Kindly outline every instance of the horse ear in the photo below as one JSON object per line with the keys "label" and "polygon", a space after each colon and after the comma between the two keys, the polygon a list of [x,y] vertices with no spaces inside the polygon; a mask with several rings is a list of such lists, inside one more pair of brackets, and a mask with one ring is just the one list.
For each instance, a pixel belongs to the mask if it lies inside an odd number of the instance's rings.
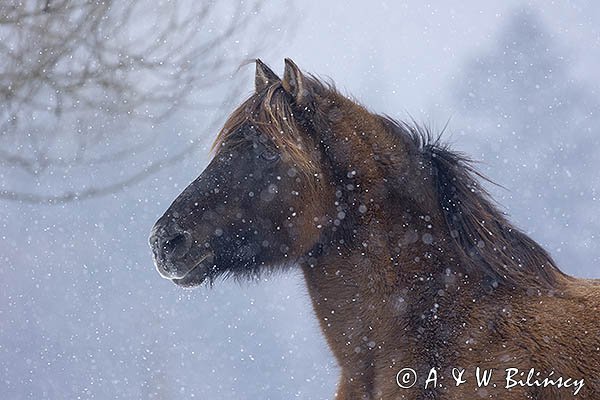
{"label": "horse ear", "polygon": [[268,87],[274,83],[279,81],[280,79],[270,68],[259,59],[256,59],[255,89],[257,93],[263,90]]}
{"label": "horse ear", "polygon": [[284,76],[282,81],[282,85],[285,91],[291,95],[294,99],[297,104],[302,104],[304,101],[306,96],[304,80],[304,76],[296,64],[290,59],[286,57],[285,62]]}

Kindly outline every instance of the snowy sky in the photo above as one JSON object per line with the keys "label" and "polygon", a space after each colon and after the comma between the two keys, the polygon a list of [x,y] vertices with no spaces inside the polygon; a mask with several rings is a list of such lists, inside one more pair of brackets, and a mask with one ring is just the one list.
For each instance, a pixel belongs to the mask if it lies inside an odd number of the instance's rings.
{"label": "snowy sky", "polygon": [[[199,174],[208,161],[208,146],[216,132],[204,132],[205,119],[190,112],[160,126],[166,134],[155,154],[203,134],[208,145],[184,161],[123,192],[100,199],[57,206],[38,206],[7,202],[0,203],[0,252],[4,262],[0,264],[0,389],[10,399],[105,398],[147,398],[154,393],[170,398],[229,399],[282,398],[331,399],[339,372],[314,320],[307,293],[297,272],[269,278],[259,284],[230,282],[186,292],[159,277],[153,266],[146,240],[151,226],[183,188]],[[560,145],[584,144],[593,150],[581,164],[571,152],[567,160],[550,159],[559,178],[568,163],[568,179],[556,179],[555,197],[545,199],[544,175],[534,175],[524,166],[507,177],[502,162],[504,154],[517,151],[507,135],[503,145],[492,145],[502,130],[479,132],[470,125],[485,120],[493,127],[496,116],[482,111],[475,119],[456,95],[455,88],[463,84],[466,65],[494,50],[510,20],[519,10],[528,9],[540,18],[575,87],[583,86],[593,97],[598,87],[600,52],[600,6],[593,2],[502,1],[421,2],[332,2],[308,0],[290,5],[291,21],[274,21],[265,38],[287,32],[289,39],[262,54],[249,54],[240,47],[238,58],[260,57],[279,73],[283,70],[283,57],[291,57],[303,70],[333,79],[342,91],[352,95],[372,110],[401,118],[411,117],[442,127],[450,117],[453,145],[485,160],[484,171],[512,191],[493,191],[519,224],[550,249],[566,271],[581,276],[598,276],[600,220],[597,194],[600,182],[591,178],[590,168],[600,157],[596,128],[564,135]],[[598,127],[598,103],[585,103],[590,126]],[[247,93],[253,87],[253,68],[246,67],[237,73],[247,80]],[[119,175],[122,171],[113,168],[94,178],[101,182]],[[54,185],[78,177],[70,175],[51,178]],[[36,190],[36,184],[20,179],[18,185]],[[575,203],[564,194],[583,193]],[[278,2],[272,2],[270,12],[280,11]],[[566,123],[579,124],[575,116]],[[205,93],[194,94],[201,101]],[[235,43],[227,50],[235,53]]]}

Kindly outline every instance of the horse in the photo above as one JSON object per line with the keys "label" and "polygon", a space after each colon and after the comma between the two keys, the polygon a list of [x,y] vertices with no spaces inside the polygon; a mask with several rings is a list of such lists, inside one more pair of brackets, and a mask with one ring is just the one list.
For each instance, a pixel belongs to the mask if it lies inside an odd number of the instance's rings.
{"label": "horse", "polygon": [[335,399],[538,399],[600,399],[600,280],[577,279],[562,272],[547,251],[510,222],[482,185],[483,179],[471,158],[453,150],[428,129],[371,112],[314,75],[303,73],[293,61],[287,58],[282,79],[260,60],[256,60],[255,91],[228,117],[213,146],[214,157],[207,167],[176,199],[151,230],[150,242],[156,267],[161,276],[184,288],[214,283],[217,277],[254,278],[263,273],[300,268],[319,324],[341,371]]}

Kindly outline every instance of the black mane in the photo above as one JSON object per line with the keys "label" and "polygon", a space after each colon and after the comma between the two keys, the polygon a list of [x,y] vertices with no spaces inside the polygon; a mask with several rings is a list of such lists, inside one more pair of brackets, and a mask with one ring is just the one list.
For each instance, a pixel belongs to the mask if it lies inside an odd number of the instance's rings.
{"label": "black mane", "polygon": [[459,262],[469,273],[482,276],[486,281],[494,286],[504,283],[517,287],[526,283],[548,288],[554,287],[558,276],[563,274],[557,267],[551,256],[536,242],[509,222],[505,214],[498,209],[488,191],[481,185],[480,180],[490,181],[475,169],[473,160],[462,154],[454,151],[441,142],[441,135],[434,137],[429,130],[414,124],[409,124],[392,121],[396,127],[409,137],[431,169],[438,202],[446,223],[449,235],[460,256]]}

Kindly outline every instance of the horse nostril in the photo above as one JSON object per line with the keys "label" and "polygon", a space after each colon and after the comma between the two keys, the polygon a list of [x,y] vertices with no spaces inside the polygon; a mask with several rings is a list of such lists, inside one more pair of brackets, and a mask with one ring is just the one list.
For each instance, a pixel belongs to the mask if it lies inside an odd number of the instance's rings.
{"label": "horse nostril", "polygon": [[185,238],[183,234],[179,234],[174,237],[165,241],[163,244],[163,249],[167,252],[173,252],[177,247],[185,242]]}
{"label": "horse nostril", "polygon": [[179,259],[186,255],[191,247],[191,236],[188,232],[184,231],[180,233],[178,233],[171,237],[166,239],[163,239],[160,245],[159,251],[162,252],[165,258],[173,260]]}

